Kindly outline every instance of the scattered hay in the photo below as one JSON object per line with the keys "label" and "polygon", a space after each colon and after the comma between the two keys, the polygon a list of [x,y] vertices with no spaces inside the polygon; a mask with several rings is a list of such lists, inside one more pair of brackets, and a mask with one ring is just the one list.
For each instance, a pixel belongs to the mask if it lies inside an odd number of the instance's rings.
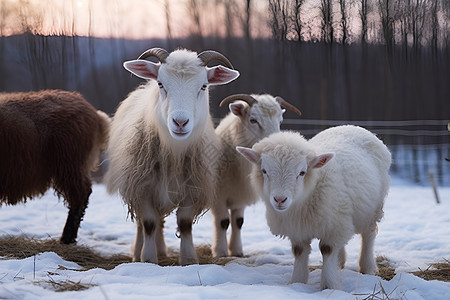
{"label": "scattered hay", "polygon": [[51,289],[57,292],[75,291],[79,291],[86,290],[97,285],[93,284],[83,284],[80,282],[76,282],[69,280],[62,281],[58,282],[49,276],[50,278],[49,280],[45,281],[38,281],[34,283],[47,289]]}
{"label": "scattered hay", "polygon": [[448,260],[443,261],[445,262],[438,263],[434,263],[430,264],[428,268],[425,270],[420,270],[413,273],[414,275],[422,278],[429,281],[430,280],[437,280],[441,281],[450,282],[450,261]]}
{"label": "scattered hay", "polygon": [[378,268],[378,270],[377,275],[383,279],[388,281],[392,279],[396,274],[395,273],[395,269],[390,266],[390,262],[386,257],[382,256],[378,256],[377,258],[376,256],[376,261]]}
{"label": "scattered hay", "polygon": [[[82,266],[84,270],[95,268],[101,268],[107,270],[112,269],[118,265],[123,263],[127,263],[131,262],[131,257],[126,255],[116,255],[105,257],[93,251],[90,247],[74,244],[69,245],[61,244],[58,240],[50,239],[42,240],[33,238],[21,237],[7,237],[5,238],[0,238],[0,255],[8,259],[23,259],[43,252],[47,252],[51,251],[56,253],[65,260],[74,262]],[[213,257],[211,249],[209,245],[196,246],[196,251],[200,264],[213,264],[224,265],[235,258],[232,257],[220,258]],[[168,257],[159,257],[159,265],[164,266],[172,266],[179,265],[179,251],[169,250]]]}
{"label": "scattered hay", "polygon": [[[225,265],[229,262],[236,258],[230,257],[225,257],[221,258],[213,257],[210,245],[202,245],[196,247],[196,252],[200,265],[206,264],[210,264]],[[158,257],[158,264],[162,266],[172,266],[179,265],[179,252],[177,251],[169,250],[167,257]]]}
{"label": "scattered hay", "polygon": [[[65,260],[75,262],[83,268],[82,270],[88,270],[94,268],[101,268],[107,270],[113,269],[119,264],[132,262],[130,256],[120,254],[107,257],[101,255],[95,252],[87,246],[73,244],[69,245],[61,244],[58,240],[50,239],[43,240],[25,237],[5,237],[0,239],[0,255],[5,259],[23,259],[43,252],[47,252],[51,251],[56,253]],[[412,274],[427,280],[437,280],[450,282],[450,261],[446,260],[444,262],[431,264],[426,270],[420,270]],[[200,264],[211,264],[224,265],[236,259],[232,257],[219,258],[213,257],[210,245],[202,245],[195,248],[196,250]],[[377,275],[383,279],[390,280],[396,275],[395,270],[387,258],[379,255],[376,259],[379,270]],[[164,266],[174,266],[179,265],[179,251],[169,250],[167,257],[159,257],[159,265]],[[83,284],[68,281],[56,283],[50,281],[50,285],[59,285],[66,286],[67,290],[73,289],[82,288]],[[320,266],[309,267],[311,270],[320,268]]]}
{"label": "scattered hay", "polygon": [[0,256],[11,259],[23,259],[44,252],[54,252],[64,259],[78,264],[86,270],[94,268],[102,268],[106,270],[109,270],[122,263],[131,262],[131,257],[124,255],[115,255],[108,257],[104,257],[85,246],[73,244],[69,245],[61,244],[58,240],[50,239],[43,240],[24,237],[8,237],[0,239]]}

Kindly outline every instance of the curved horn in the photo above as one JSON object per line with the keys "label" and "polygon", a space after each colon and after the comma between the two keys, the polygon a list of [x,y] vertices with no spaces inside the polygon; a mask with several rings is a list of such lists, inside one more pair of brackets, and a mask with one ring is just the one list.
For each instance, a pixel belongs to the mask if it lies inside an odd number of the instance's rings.
{"label": "curved horn", "polygon": [[218,61],[222,62],[223,65],[229,68],[234,70],[234,68],[230,61],[222,54],[216,51],[212,50],[207,50],[198,54],[198,58],[202,61],[202,65],[205,66],[210,62],[214,60],[218,60]]}
{"label": "curved horn", "polygon": [[300,116],[302,114],[300,110],[291,104],[289,103],[279,96],[278,97],[277,95],[276,100],[280,105],[282,107],[290,110],[294,112]]}
{"label": "curved horn", "polygon": [[145,59],[149,57],[155,57],[162,63],[164,63],[166,59],[169,54],[169,52],[162,48],[152,48],[147,50],[138,57],[138,59]]}
{"label": "curved horn", "polygon": [[249,104],[249,106],[251,106],[257,102],[257,100],[251,96],[247,94],[233,94],[235,95],[231,95],[223,99],[219,105],[221,107],[224,105],[231,103],[238,100],[243,101]]}

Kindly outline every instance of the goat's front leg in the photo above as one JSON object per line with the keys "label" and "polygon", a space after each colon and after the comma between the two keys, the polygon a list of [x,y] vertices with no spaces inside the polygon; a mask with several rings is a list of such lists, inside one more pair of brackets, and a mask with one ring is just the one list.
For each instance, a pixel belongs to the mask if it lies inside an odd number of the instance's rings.
{"label": "goat's front leg", "polygon": [[136,234],[134,242],[132,248],[132,261],[135,262],[140,262],[141,260],[141,255],[144,237],[143,227],[141,222],[140,221],[136,221]]}
{"label": "goat's front leg", "polygon": [[156,231],[156,238],[155,236],[156,242],[157,252],[159,257],[166,257],[167,255],[167,249],[164,237],[164,225],[165,221],[164,218],[161,218]]}
{"label": "goat's front leg", "polygon": [[291,240],[292,247],[292,251],[295,258],[293,273],[291,278],[290,283],[307,283],[309,275],[308,263],[309,259],[309,255],[311,251],[311,247],[310,245],[311,241],[297,242]]}
{"label": "goat's front leg", "polygon": [[214,234],[213,255],[216,257],[224,257],[228,256],[227,243],[227,230],[229,226],[230,222],[230,218],[226,204],[226,199],[219,199],[213,206],[211,210],[213,215],[214,221]]}
{"label": "goat's front leg", "polygon": [[232,256],[243,256],[243,251],[241,237],[241,229],[243,225],[244,219],[244,209],[246,208],[238,208],[236,209],[232,209],[231,212],[231,234],[229,246],[229,249]]}
{"label": "goat's front leg", "polygon": [[[136,238],[134,248],[134,252],[136,253],[139,245],[142,245],[140,255],[140,261],[145,262],[158,263],[158,258],[155,238],[156,238],[158,227],[158,223],[160,222],[160,218],[159,213],[154,210],[150,203],[144,202],[141,206],[141,214],[137,217],[139,224],[138,223]],[[139,235],[143,236],[142,237],[142,242],[140,242]]]}
{"label": "goat's front leg", "polygon": [[194,215],[192,204],[187,206],[180,206],[177,211],[177,223],[181,241],[180,242],[180,256],[179,261],[180,265],[198,264],[198,261],[193,242],[192,229]]}

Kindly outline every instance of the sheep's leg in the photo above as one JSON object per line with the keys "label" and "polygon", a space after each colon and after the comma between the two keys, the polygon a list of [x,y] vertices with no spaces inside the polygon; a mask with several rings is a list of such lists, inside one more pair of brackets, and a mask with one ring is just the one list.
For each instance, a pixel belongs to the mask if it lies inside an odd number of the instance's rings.
{"label": "sheep's leg", "polygon": [[342,270],[345,266],[346,259],[346,255],[345,246],[341,248],[339,252],[339,265]]}
{"label": "sheep's leg", "polygon": [[89,197],[92,191],[91,187],[91,183],[88,178],[84,178],[82,181],[81,187],[71,187],[61,188],[61,185],[56,185],[56,187],[64,191],[63,193],[67,203],[68,203],[69,209],[68,217],[67,218],[60,241],[61,243],[66,244],[75,243],[79,227],[85,213],[85,209],[87,208]]}
{"label": "sheep's leg", "polygon": [[135,262],[139,262],[141,258],[141,255],[143,244],[144,235],[142,223],[138,220],[136,223],[136,235],[135,240],[132,247],[132,261]]}
{"label": "sheep's leg", "polygon": [[359,263],[360,268],[360,272],[366,274],[374,274],[377,270],[376,263],[374,257],[374,243],[377,232],[377,228],[376,223],[371,229],[366,232],[361,233],[362,240],[361,243],[361,249]]}
{"label": "sheep's leg", "polygon": [[192,230],[193,220],[194,218],[192,204],[187,206],[180,206],[177,211],[177,223],[181,241],[180,242],[180,256],[179,261],[181,265],[198,264],[198,261],[193,242]]}
{"label": "sheep's leg", "polygon": [[308,266],[309,255],[311,251],[311,247],[310,245],[311,241],[305,242],[299,242],[291,241],[292,245],[292,251],[295,258],[293,273],[291,278],[290,283],[307,283],[309,275],[309,271]]}
{"label": "sheep's leg", "polygon": [[[158,258],[157,253],[156,242],[155,238],[159,220],[160,220],[159,215],[147,201],[145,201],[141,206],[140,216],[138,216],[138,220],[140,223],[143,238],[142,247],[140,255],[140,261],[145,262],[158,263]],[[136,241],[138,241],[139,231],[139,226],[138,228],[138,232],[136,237]]]}
{"label": "sheep's leg", "polygon": [[158,225],[159,225],[156,232],[156,242],[157,252],[159,257],[166,257],[167,255],[167,248],[165,243],[164,234],[164,225],[165,221],[164,218],[161,218],[161,219]]}
{"label": "sheep's leg", "polygon": [[339,258],[342,247],[333,247],[326,243],[321,241],[319,244],[319,247],[323,257],[323,265],[321,279],[321,289],[338,289],[341,283],[339,265]]}
{"label": "sheep's leg", "polygon": [[226,206],[225,199],[221,199],[217,201],[217,204],[212,208],[212,212],[214,219],[214,232],[213,255],[216,257],[224,257],[228,256],[227,243],[227,230],[229,226],[230,222],[230,218],[228,210]]}
{"label": "sheep's leg", "polygon": [[246,208],[237,208],[239,209],[235,209],[231,210],[231,234],[229,248],[231,255],[236,256],[243,256],[243,253],[241,237],[241,229],[243,225],[244,219],[244,209]]}

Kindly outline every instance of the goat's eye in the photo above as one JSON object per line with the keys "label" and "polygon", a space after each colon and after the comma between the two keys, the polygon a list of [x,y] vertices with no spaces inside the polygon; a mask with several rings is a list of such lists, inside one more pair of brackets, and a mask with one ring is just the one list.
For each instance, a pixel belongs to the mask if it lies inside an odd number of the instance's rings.
{"label": "goat's eye", "polygon": [[159,89],[160,87],[161,89],[164,88],[163,84],[160,82],[158,82]]}
{"label": "goat's eye", "polygon": [[201,88],[202,91],[205,91],[207,87],[206,83],[205,86],[204,84]]}
{"label": "goat's eye", "polygon": [[262,169],[262,173],[265,174],[267,174],[267,171],[264,169]]}
{"label": "goat's eye", "polygon": [[299,174],[299,176],[303,176],[307,173],[305,171],[301,171]]}
{"label": "goat's eye", "polygon": [[255,124],[259,122],[255,119],[253,118],[252,118],[248,121],[252,124]]}

